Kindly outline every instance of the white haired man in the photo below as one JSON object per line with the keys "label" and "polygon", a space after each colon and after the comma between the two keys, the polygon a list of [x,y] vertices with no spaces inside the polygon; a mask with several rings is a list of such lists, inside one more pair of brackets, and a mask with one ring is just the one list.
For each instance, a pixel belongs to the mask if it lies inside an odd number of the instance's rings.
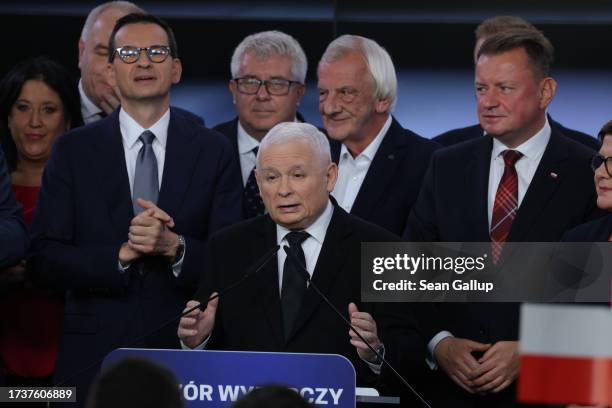
{"label": "white haired man", "polygon": [[[325,136],[311,124],[287,122],[276,125],[262,140],[257,158],[256,178],[267,210],[267,215],[244,221],[217,234],[211,239],[209,249],[211,264],[208,275],[202,277],[198,299],[204,299],[239,280],[255,261],[276,245],[290,245],[301,259],[313,281],[345,314],[373,347],[382,349],[371,305],[360,304],[360,242],[396,241],[397,237],[381,228],[349,215],[330,198],[337,176],[337,165],[331,161],[329,144]],[[178,334],[185,347],[261,351],[327,353],[341,354],[353,361],[358,375],[358,383],[366,384],[381,367],[375,356],[352,332],[349,338],[348,329],[312,289],[282,250],[258,274],[221,298],[209,302],[205,311],[196,310],[180,321]],[[194,307],[198,302],[189,301],[186,308]]]}
{"label": "white haired man", "polygon": [[399,236],[403,231],[411,208],[417,197],[431,155],[438,145],[402,127],[391,115],[397,96],[397,81],[394,66],[390,56],[381,46],[371,39],[352,35],[343,35],[329,44],[319,63],[318,69],[319,107],[325,129],[332,140],[332,157],[339,167],[339,179],[332,194],[344,210],[383,227]]}
{"label": "white haired man", "polygon": [[238,116],[230,121],[217,125],[214,129],[226,135],[232,143],[241,167],[244,191],[243,204],[243,218],[250,218],[264,213],[264,206],[256,184],[254,171],[257,149],[261,140],[271,128],[279,123],[297,120],[303,122],[301,115],[296,111],[305,91],[304,85],[307,69],[307,59],[299,43],[290,35],[277,31],[264,31],[247,36],[235,49],[231,61],[231,77],[229,87]]}

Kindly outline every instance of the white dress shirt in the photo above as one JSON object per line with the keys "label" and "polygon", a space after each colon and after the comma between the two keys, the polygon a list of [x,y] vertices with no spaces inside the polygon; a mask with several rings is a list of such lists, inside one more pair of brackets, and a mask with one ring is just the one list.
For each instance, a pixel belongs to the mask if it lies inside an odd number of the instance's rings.
{"label": "white dress shirt", "polygon": [[[122,107],[119,112],[119,124],[123,145],[131,195],[133,195],[133,187],[135,170],[138,154],[143,144],[139,139],[140,135],[147,130],[151,131],[155,136],[152,144],[152,148],[156,158],[158,173],[158,187],[161,189],[165,159],[166,146],[170,116],[170,110],[168,109],[157,122],[147,129],[138,124]],[[187,248],[185,247],[181,258],[176,263],[172,265],[172,270],[175,276],[179,276]],[[128,269],[130,265],[123,265],[119,264],[120,271],[124,272]]]}
{"label": "white dress shirt", "polygon": [[82,83],[82,79],[80,79],[78,85],[78,89],[80,97],[80,103],[82,116],[85,124],[89,124],[101,119],[104,112],[91,101],[88,97],[84,91]]}
{"label": "white dress shirt", "polygon": [[[304,252],[306,263],[306,268],[311,278],[313,274],[316,264],[319,255],[323,244],[327,229],[331,220],[333,212],[333,205],[328,201],[326,208],[313,224],[304,230],[310,235],[301,245]],[[277,236],[277,244],[281,246],[281,250],[277,252],[278,268],[279,292],[282,298],[282,284],[286,254],[282,247],[289,244],[286,237],[290,230],[277,224],[276,226]]]}
{"label": "white dress shirt", "polygon": [[256,165],[256,156],[253,151],[254,148],[259,146],[260,142],[256,139],[248,134],[239,121],[237,122],[237,141],[240,165],[243,183],[243,186],[246,186],[250,173]]}
{"label": "white dress shirt", "polygon": [[[551,136],[551,129],[547,118],[543,127],[532,137],[517,147],[509,150],[515,150],[520,152],[524,155],[516,162],[515,167],[518,179],[518,206],[519,208],[541,160]],[[505,165],[502,152],[510,149],[494,137],[490,163],[488,191],[488,223],[490,228],[495,199],[498,187],[504,172]],[[434,370],[437,366],[433,352],[440,341],[446,337],[453,336],[451,332],[445,330],[436,334],[428,343],[428,353],[427,364]]]}
{"label": "white dress shirt", "polygon": [[355,200],[358,193],[366,176],[370,166],[392,122],[392,118],[390,114],[380,131],[366,148],[357,157],[353,157],[346,146],[342,144],[339,158],[338,169],[338,178],[332,194],[339,204],[345,211],[350,213]]}

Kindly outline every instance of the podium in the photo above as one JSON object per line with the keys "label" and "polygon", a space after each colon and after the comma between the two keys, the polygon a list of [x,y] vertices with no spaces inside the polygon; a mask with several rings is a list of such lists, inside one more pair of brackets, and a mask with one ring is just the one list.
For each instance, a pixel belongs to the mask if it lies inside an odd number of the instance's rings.
{"label": "podium", "polygon": [[[103,369],[125,358],[142,358],[159,364],[170,370],[177,377],[179,389],[187,407],[229,407],[236,400],[256,387],[269,384],[284,385],[297,391],[312,404],[346,408],[353,408],[357,405],[356,388],[356,376],[354,368],[348,359],[339,355],[321,354],[251,352],[192,350],[126,349],[116,349],[107,356],[102,365]],[[399,399],[384,397],[369,396],[359,398],[367,407],[382,406],[388,407],[399,404]]]}

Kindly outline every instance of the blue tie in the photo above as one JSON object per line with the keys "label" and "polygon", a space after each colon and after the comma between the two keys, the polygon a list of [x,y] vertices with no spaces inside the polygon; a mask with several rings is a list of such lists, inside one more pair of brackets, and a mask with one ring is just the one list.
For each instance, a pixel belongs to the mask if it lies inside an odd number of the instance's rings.
{"label": "blue tie", "polygon": [[152,146],[155,136],[151,131],[147,130],[140,135],[139,139],[143,144],[138,154],[135,168],[133,190],[133,205],[135,216],[144,210],[137,204],[136,200],[140,198],[157,203],[159,191],[158,172],[157,161]]}

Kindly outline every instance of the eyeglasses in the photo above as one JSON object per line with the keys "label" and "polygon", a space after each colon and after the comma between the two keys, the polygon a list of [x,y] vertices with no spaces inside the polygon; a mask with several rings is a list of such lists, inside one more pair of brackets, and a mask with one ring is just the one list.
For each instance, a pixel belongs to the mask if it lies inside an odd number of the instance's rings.
{"label": "eyeglasses", "polygon": [[593,171],[596,171],[603,163],[606,171],[609,176],[612,177],[612,156],[608,157],[605,157],[600,154],[595,154],[592,159],[591,163],[591,167]]}
{"label": "eyeglasses", "polygon": [[277,78],[279,79],[262,80],[254,77],[243,77],[231,79],[237,84],[237,88],[240,93],[251,95],[258,93],[263,84],[269,95],[282,96],[289,94],[290,85],[299,83],[300,82]]}
{"label": "eyeglasses", "polygon": [[171,52],[170,46],[154,45],[150,47],[143,47],[125,46],[117,48],[114,51],[124,63],[131,64],[137,62],[139,59],[142,51],[145,51],[150,62],[155,63],[163,63]]}

